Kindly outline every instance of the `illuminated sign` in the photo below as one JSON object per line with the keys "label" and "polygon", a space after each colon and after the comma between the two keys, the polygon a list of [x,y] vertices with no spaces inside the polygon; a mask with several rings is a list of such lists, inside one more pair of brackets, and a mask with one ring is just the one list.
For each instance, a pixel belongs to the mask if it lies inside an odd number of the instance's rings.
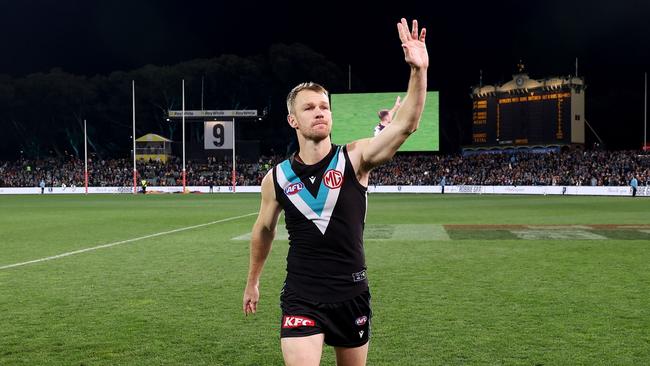
{"label": "illuminated sign", "polygon": [[[258,117],[257,110],[185,110],[185,117],[188,118],[216,117]],[[183,111],[177,111],[169,110],[168,113],[169,118],[183,118]]]}

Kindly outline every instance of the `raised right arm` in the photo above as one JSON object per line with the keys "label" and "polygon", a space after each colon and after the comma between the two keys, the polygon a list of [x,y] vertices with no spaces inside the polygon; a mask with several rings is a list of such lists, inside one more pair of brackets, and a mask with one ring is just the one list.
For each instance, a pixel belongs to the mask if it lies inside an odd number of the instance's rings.
{"label": "raised right arm", "polygon": [[275,236],[277,224],[281,208],[275,196],[275,192],[272,173],[271,169],[262,181],[261,190],[261,207],[256,221],[252,230],[252,236],[250,246],[250,257],[248,277],[243,299],[243,310],[245,315],[256,313],[257,307],[259,300],[259,281],[265,261],[271,249],[272,242]]}

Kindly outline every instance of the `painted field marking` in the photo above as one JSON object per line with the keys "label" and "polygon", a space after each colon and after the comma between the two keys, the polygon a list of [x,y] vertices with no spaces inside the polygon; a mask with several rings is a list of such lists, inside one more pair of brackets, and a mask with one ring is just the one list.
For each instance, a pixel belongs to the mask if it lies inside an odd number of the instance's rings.
{"label": "painted field marking", "polygon": [[421,241],[444,240],[451,240],[443,226],[434,224],[399,224],[395,226],[395,230],[391,239],[389,240],[402,240]]}
{"label": "painted field marking", "polygon": [[[274,240],[288,240],[288,233],[283,225],[278,224],[276,228],[276,234]],[[234,237],[230,240],[239,241],[250,241],[252,236],[252,232],[248,232],[248,233],[235,237]]]}
{"label": "painted field marking", "polygon": [[[430,224],[396,224],[392,225],[367,225],[363,239],[367,241],[372,240],[382,241],[391,240],[428,241],[435,240],[450,240],[450,238],[442,225]],[[276,233],[275,240],[288,240],[288,234],[284,225],[281,222],[276,229]],[[251,241],[251,232],[247,233],[234,237],[230,240],[239,241]]]}
{"label": "painted field marking", "polygon": [[157,233],[139,237],[120,241],[96,246],[92,247],[64,253],[52,256],[19,263],[2,266],[0,266],[0,270],[18,267],[27,265],[66,257],[87,252],[133,242],[146,239],[165,235],[184,231],[202,227],[234,220],[258,214],[256,212],[228,218],[182,228]]}
{"label": "painted field marking", "polygon": [[591,228],[590,226],[580,225],[553,225],[551,226],[547,225],[529,225],[525,226],[529,229],[542,230],[590,230]]}
{"label": "painted field marking", "polygon": [[[476,231],[474,232],[489,231],[506,230],[519,239],[528,240],[608,240],[607,232],[616,231],[627,231],[634,229],[643,234],[650,233],[650,225],[636,224],[631,225],[627,224],[593,224],[571,225],[541,224],[524,225],[520,224],[479,224],[475,225],[459,224],[443,225],[444,228],[453,233],[455,231]],[[488,238],[484,240],[496,240],[496,238]],[[604,233],[594,232],[596,231],[603,231]]]}
{"label": "painted field marking", "polygon": [[512,233],[521,239],[528,240],[606,240],[606,237],[586,230],[572,229],[567,229],[545,228],[547,229],[511,230]]}

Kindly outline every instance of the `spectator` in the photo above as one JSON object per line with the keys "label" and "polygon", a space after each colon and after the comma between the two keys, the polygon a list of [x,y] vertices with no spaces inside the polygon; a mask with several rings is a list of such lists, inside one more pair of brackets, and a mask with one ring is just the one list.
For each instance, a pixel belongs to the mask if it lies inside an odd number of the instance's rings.
{"label": "spectator", "polygon": [[[630,175],[634,172],[638,183],[648,185],[650,180],[650,154],[641,155],[636,151],[623,151],[609,152],[600,150],[553,153],[482,154],[469,156],[412,154],[395,156],[392,161],[374,171],[370,184],[375,185],[438,185],[445,176],[445,185],[549,185],[574,186],[588,183],[594,186],[625,186],[630,184]],[[49,158],[41,160],[22,159],[11,162],[0,161],[0,187],[31,187],[42,179],[50,186],[58,186],[67,181],[70,185],[80,186],[84,185],[83,160],[67,156],[60,158]],[[93,159],[89,165],[89,186],[101,187],[110,186],[133,186],[133,168],[131,159]],[[209,158],[204,161],[187,161],[187,185],[194,186],[228,186],[232,184],[231,162]],[[181,185],[182,162],[177,157],[165,163],[157,161],[138,162],[138,173],[153,185],[168,186]],[[237,159],[237,185],[259,185],[262,178],[271,166],[284,159],[283,156],[262,156],[259,160],[250,162]]]}

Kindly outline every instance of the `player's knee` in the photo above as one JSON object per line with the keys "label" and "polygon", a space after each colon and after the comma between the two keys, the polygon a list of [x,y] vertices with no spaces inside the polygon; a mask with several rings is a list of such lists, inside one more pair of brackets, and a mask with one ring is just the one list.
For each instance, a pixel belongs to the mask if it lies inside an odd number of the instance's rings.
{"label": "player's knee", "polygon": [[281,339],[281,344],[284,361],[286,366],[300,366],[305,365],[309,366],[313,365],[316,366],[320,364],[322,350],[323,338],[322,334],[306,337],[284,338]]}
{"label": "player's knee", "polygon": [[297,348],[285,349],[283,346],[283,355],[284,361],[286,366],[310,366],[312,365],[317,366],[320,364],[321,354],[317,349]]}

